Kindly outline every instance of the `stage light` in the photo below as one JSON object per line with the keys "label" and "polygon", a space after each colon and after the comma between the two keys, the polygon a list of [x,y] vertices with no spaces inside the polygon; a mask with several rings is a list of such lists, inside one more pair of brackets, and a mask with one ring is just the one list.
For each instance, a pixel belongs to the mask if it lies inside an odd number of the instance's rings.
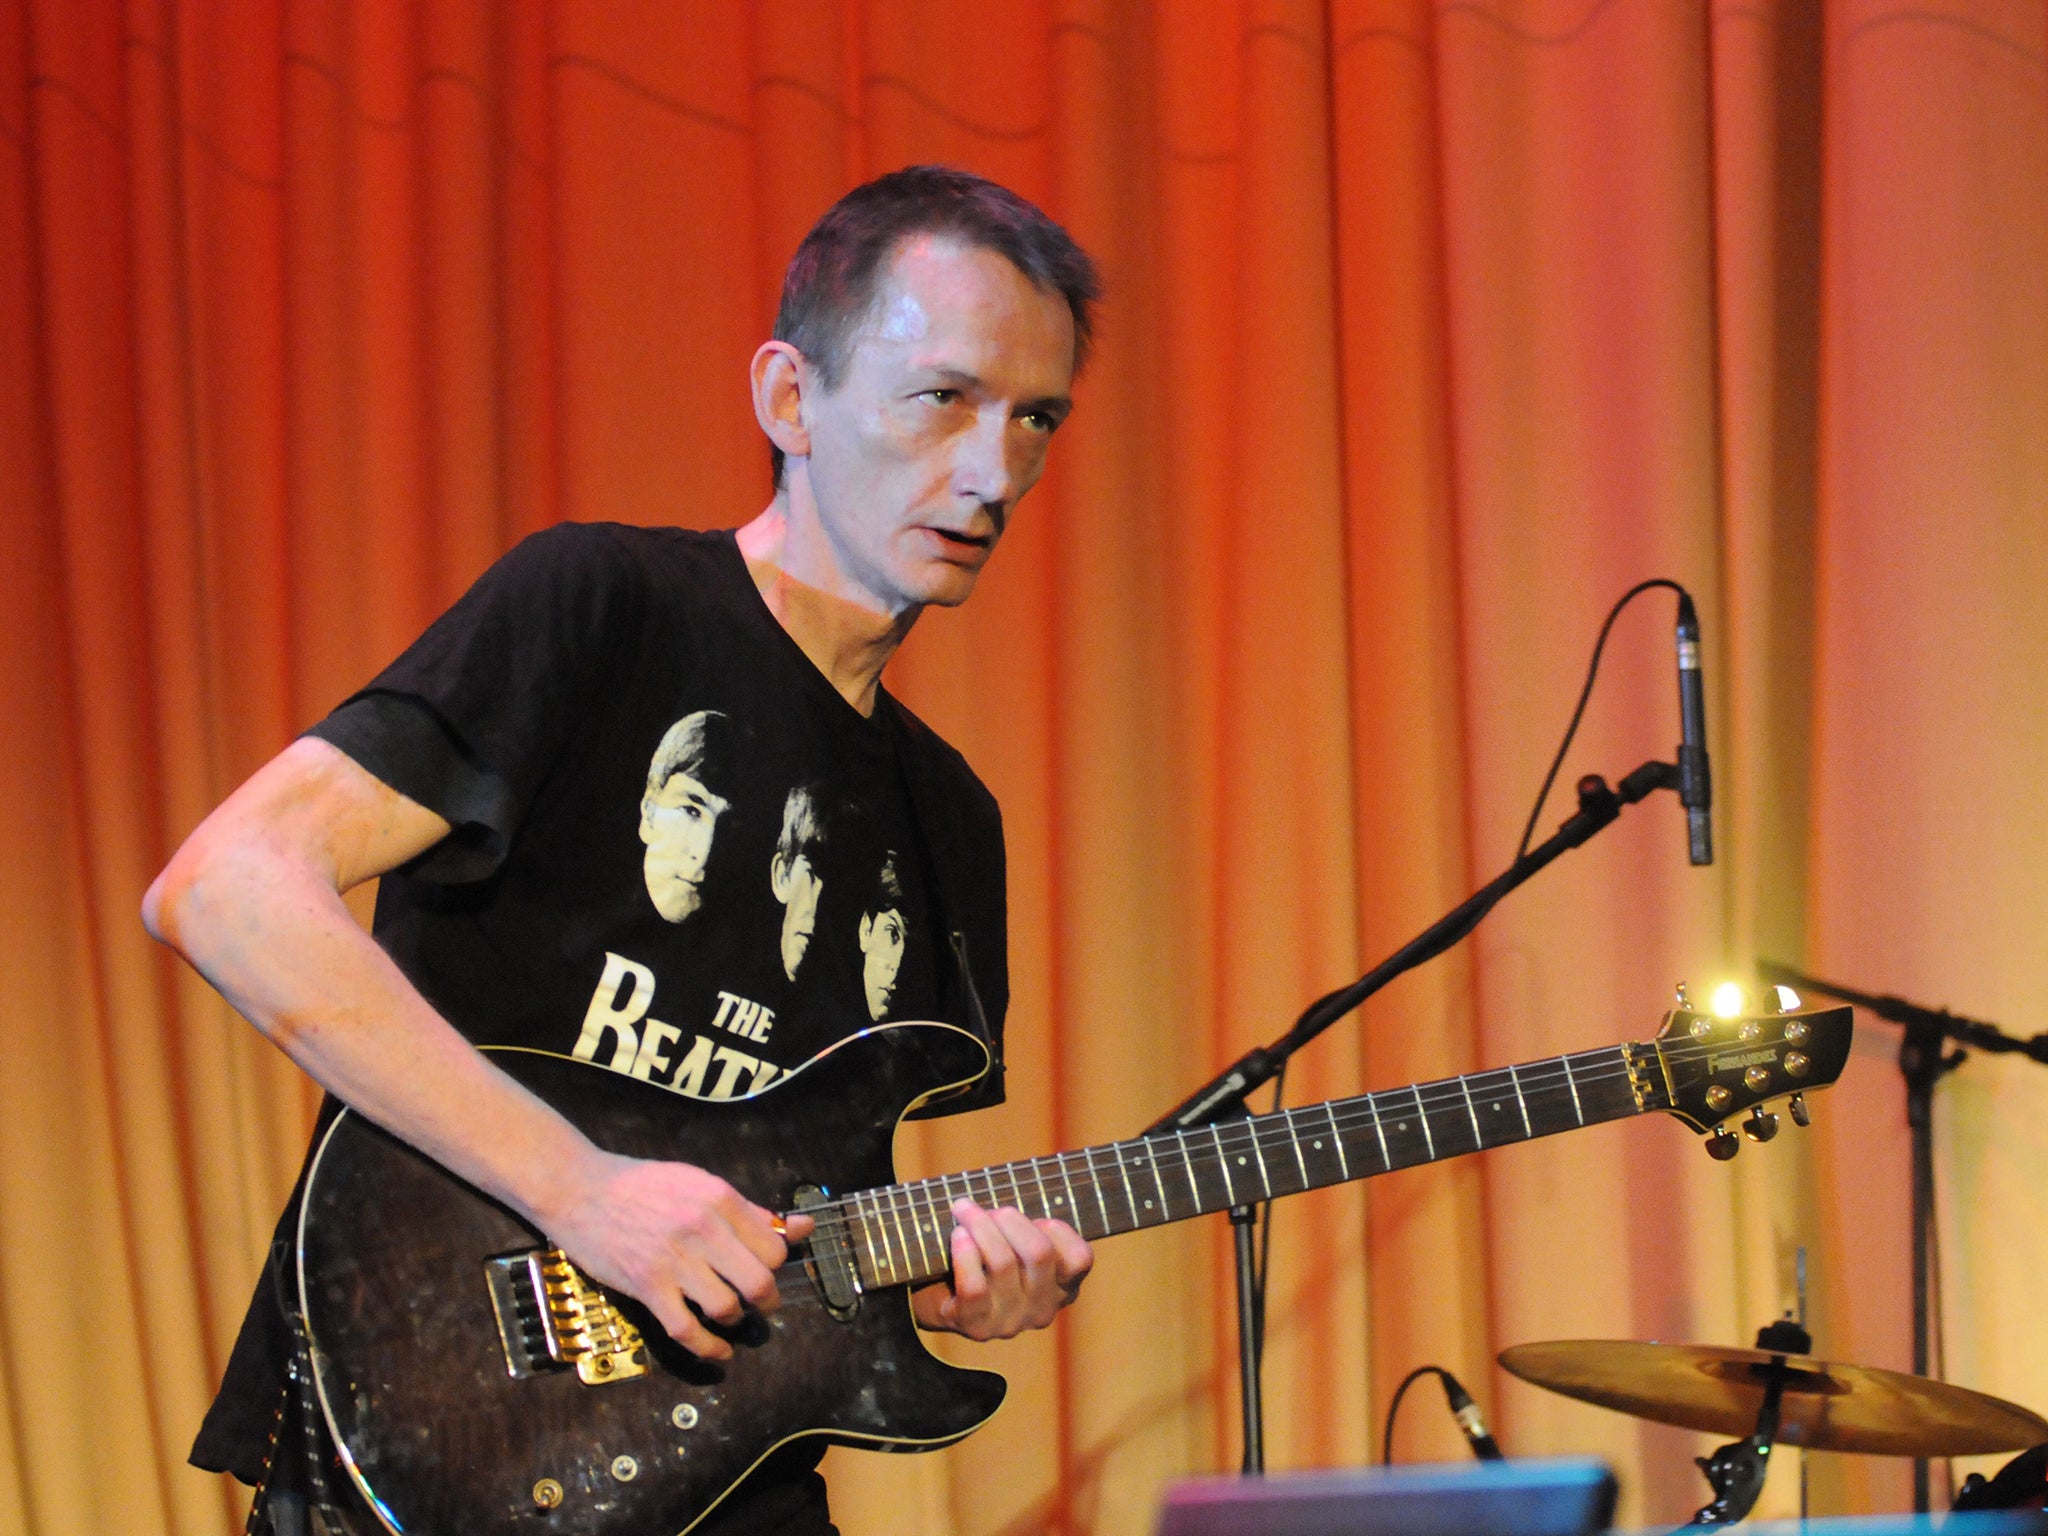
{"label": "stage light", "polygon": [[1743,988],[1735,981],[1724,981],[1716,986],[1711,993],[1710,1010],[1716,1017],[1733,1018],[1741,1016],[1747,1010],[1747,999]]}

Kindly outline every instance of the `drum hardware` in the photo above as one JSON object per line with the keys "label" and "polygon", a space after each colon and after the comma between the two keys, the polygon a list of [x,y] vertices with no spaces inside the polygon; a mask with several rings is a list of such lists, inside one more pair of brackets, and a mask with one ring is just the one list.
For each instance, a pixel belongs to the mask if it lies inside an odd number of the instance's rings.
{"label": "drum hardware", "polygon": [[[1773,1444],[1795,1445],[1804,1449],[1929,1458],[2017,1451],[2048,1441],[2048,1421],[2020,1405],[1925,1377],[1814,1359],[1807,1331],[1788,1319],[1759,1330],[1756,1350],[1622,1341],[1559,1341],[1513,1346],[1498,1358],[1507,1371],[1548,1390],[1647,1419],[1699,1430],[1744,1436],[1699,1462],[1716,1496],[1695,1515],[1693,1525],[1727,1524],[1740,1519],[1756,1503]],[[2001,1494],[2025,1478],[2023,1469],[2001,1487]]]}
{"label": "drum hardware", "polygon": [[[1933,1093],[1938,1080],[1965,1062],[1968,1053],[1950,1044],[1992,1053],[2016,1053],[2048,1066],[2048,1031],[2022,1040],[1989,1023],[1934,1009],[1894,996],[1872,994],[1810,976],[1778,962],[1760,958],[1756,970],[1767,981],[1833,997],[1903,1027],[1898,1060],[1905,1087],[1906,1113],[1911,1141],[1911,1209],[1914,1341],[1913,1372],[1924,1377],[1934,1369],[1932,1342],[1938,1334],[1938,1289],[1929,1281],[1937,1274],[1933,1124]],[[1925,1514],[1930,1508],[1929,1469],[1925,1457],[1917,1459],[1914,1471],[1914,1510]]]}

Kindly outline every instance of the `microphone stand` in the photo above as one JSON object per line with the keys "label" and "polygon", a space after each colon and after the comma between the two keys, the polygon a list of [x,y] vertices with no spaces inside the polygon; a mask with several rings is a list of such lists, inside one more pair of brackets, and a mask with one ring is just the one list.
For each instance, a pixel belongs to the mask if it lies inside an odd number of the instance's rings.
{"label": "microphone stand", "polygon": [[[1446,951],[1469,934],[1501,899],[1567,851],[1580,845],[1620,817],[1622,809],[1661,788],[1679,788],[1679,770],[1676,764],[1654,761],[1640,765],[1612,788],[1598,775],[1587,775],[1577,784],[1578,808],[1552,836],[1520,856],[1501,874],[1352,984],[1326,995],[1310,1006],[1287,1033],[1271,1045],[1254,1048],[1142,1133],[1184,1131],[1250,1114],[1248,1095],[1274,1078],[1295,1052],[1398,976]],[[1247,1203],[1230,1209],[1235,1239],[1244,1456],[1242,1471],[1257,1475],[1264,1470],[1262,1391],[1263,1316],[1254,1251],[1255,1207]]]}
{"label": "microphone stand", "polygon": [[[1764,980],[1834,997],[1903,1027],[1898,1060],[1904,1081],[1910,1142],[1913,1293],[1913,1373],[1924,1377],[1930,1373],[1932,1334],[1930,1283],[1934,1254],[1933,1090],[1938,1080],[1967,1060],[1966,1051],[1945,1049],[1950,1040],[1990,1053],[2019,1053],[2048,1066],[2048,1032],[2025,1041],[2005,1033],[1995,1025],[1915,1004],[1895,996],[1871,994],[1810,976],[1773,960],[1758,960],[1758,973]],[[1914,1464],[1914,1511],[1925,1514],[1930,1510],[1929,1460],[1919,1457]]]}

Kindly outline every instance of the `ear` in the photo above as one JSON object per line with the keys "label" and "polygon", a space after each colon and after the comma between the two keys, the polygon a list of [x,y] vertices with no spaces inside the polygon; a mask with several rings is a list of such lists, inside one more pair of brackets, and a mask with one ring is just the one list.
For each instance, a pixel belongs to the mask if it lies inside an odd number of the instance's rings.
{"label": "ear", "polygon": [[802,417],[803,394],[814,382],[804,355],[786,341],[770,340],[758,348],[751,362],[750,376],[754,408],[760,428],[786,457],[808,457],[809,436]]}
{"label": "ear", "polygon": [[864,952],[869,948],[876,920],[873,914],[865,914],[859,919],[858,932],[858,947]]}
{"label": "ear", "polygon": [[773,856],[771,863],[771,889],[777,900],[786,904],[790,898],[792,863],[779,852]]}

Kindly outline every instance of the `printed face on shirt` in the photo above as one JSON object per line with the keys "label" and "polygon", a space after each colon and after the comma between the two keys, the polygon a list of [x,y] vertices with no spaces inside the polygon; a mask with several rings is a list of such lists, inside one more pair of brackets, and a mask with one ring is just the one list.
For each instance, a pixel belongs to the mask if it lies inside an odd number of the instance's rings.
{"label": "printed face on shirt", "polygon": [[774,894],[785,906],[780,938],[780,951],[785,974],[791,981],[796,978],[816,926],[818,903],[825,885],[806,854],[799,853],[789,860],[777,855],[771,870]]}
{"label": "printed face on shirt", "polygon": [[645,847],[642,875],[650,898],[659,914],[670,923],[680,923],[701,906],[701,888],[719,817],[729,809],[729,801],[712,793],[690,774],[679,772],[670,775],[660,789],[642,797],[639,836]]}
{"label": "printed face on shirt", "polygon": [[891,909],[862,916],[859,926],[859,942],[863,955],[863,980],[868,1010],[872,1019],[879,1021],[885,1016],[896,989],[906,941],[906,925],[900,910]]}
{"label": "printed face on shirt", "polygon": [[[1016,506],[1042,474],[1051,437],[1069,410],[1075,344],[1071,312],[1060,294],[1039,289],[1007,257],[942,236],[918,235],[899,246],[835,389],[807,391],[801,408],[810,448],[800,466],[830,563],[861,598],[891,615],[926,604],[954,605],[966,600]],[[801,497],[792,500],[792,518],[802,518]]]}

